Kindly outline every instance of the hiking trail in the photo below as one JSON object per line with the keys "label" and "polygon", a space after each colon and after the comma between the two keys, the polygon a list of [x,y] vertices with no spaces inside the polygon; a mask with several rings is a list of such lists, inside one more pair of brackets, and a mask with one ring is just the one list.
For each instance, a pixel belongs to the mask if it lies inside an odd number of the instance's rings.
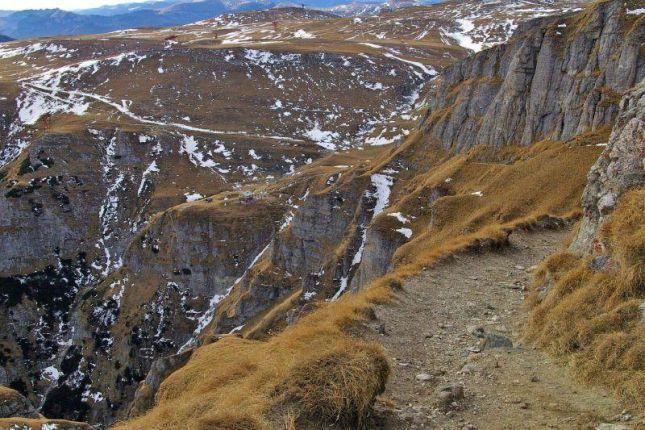
{"label": "hiking trail", "polygon": [[523,305],[525,290],[530,281],[530,268],[561,247],[568,230],[541,230],[535,232],[515,231],[510,237],[511,245],[500,250],[460,253],[446,258],[407,282],[394,305],[379,306],[375,309],[378,320],[375,337],[383,344],[391,361],[392,372],[385,392],[376,403],[376,410],[383,429],[456,429],[460,430],[509,429],[594,429],[601,423],[616,422],[604,428],[611,430],[631,429],[635,419],[623,422],[629,415],[622,415],[619,403],[604,390],[579,384],[567,369],[544,352],[522,342],[522,327],[528,316]]}

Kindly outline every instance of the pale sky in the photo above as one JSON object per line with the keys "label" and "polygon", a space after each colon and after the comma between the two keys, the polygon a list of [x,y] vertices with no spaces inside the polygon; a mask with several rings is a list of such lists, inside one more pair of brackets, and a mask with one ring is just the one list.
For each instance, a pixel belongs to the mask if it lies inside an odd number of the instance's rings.
{"label": "pale sky", "polygon": [[33,9],[58,8],[68,10],[82,9],[91,8],[104,5],[113,4],[140,2],[144,0],[0,0],[0,10],[16,10]]}

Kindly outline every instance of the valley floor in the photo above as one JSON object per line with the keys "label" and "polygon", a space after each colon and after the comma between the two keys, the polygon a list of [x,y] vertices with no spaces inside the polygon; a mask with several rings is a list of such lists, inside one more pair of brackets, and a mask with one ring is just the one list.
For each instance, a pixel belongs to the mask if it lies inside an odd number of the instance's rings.
{"label": "valley floor", "polygon": [[[522,326],[526,319],[526,312],[523,306],[523,291],[529,281],[529,268],[559,248],[568,232],[549,230],[534,232],[516,232],[511,235],[511,246],[499,251],[460,254],[449,258],[406,283],[398,304],[377,307],[377,335],[391,359],[392,372],[386,391],[376,404],[383,429],[557,429],[596,428],[600,423],[620,421],[621,408],[612,397],[600,390],[578,384],[564,367],[555,362],[543,352],[521,342]],[[439,390],[447,384],[463,386],[463,399],[459,400],[458,390],[453,390],[457,401],[446,407],[439,404]],[[610,428],[615,430],[638,427],[636,417]],[[514,347],[495,346],[510,342]]]}

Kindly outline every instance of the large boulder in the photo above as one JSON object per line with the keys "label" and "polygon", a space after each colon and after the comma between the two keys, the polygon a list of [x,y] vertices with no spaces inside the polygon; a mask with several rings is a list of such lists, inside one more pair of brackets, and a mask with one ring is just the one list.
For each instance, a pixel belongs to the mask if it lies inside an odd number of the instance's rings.
{"label": "large boulder", "polygon": [[572,250],[580,252],[592,252],[594,247],[600,248],[598,253],[602,253],[603,244],[596,241],[598,230],[609,214],[613,211],[620,196],[630,188],[645,185],[645,82],[641,82],[624,96],[620,104],[620,112],[605,150],[591,169],[588,176],[588,183],[583,194],[582,201],[584,216],[578,233],[571,245]]}

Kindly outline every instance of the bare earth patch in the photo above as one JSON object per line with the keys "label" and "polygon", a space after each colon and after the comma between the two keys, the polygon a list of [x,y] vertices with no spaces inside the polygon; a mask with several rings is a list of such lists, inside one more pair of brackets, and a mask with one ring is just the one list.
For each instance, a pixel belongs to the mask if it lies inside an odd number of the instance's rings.
{"label": "bare earth patch", "polygon": [[[521,344],[522,327],[526,320],[526,312],[523,306],[525,288],[529,281],[529,269],[561,246],[567,231],[548,230],[536,232],[516,232],[511,235],[511,246],[500,251],[460,254],[447,259],[407,282],[397,304],[393,306],[379,306],[376,310],[378,321],[376,335],[384,345],[392,362],[392,374],[385,393],[375,406],[383,429],[547,429],[593,429],[601,423],[618,421],[622,408],[614,399],[600,389],[584,386],[574,381],[568,370],[531,345]],[[617,424],[638,428],[638,417]],[[463,387],[463,399],[460,394],[459,386]]]}

